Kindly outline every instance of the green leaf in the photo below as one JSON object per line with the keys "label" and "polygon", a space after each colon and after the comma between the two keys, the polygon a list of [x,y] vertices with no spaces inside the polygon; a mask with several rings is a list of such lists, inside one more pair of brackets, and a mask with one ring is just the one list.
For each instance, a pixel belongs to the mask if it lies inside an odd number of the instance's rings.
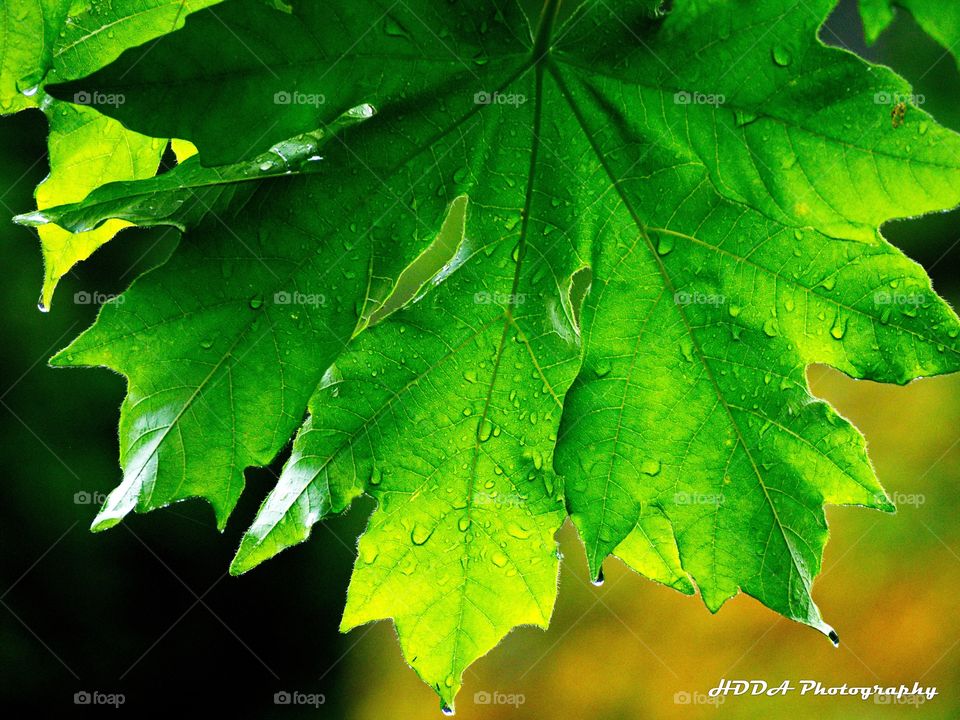
{"label": "green leaf", "polygon": [[322,169],[320,153],[333,134],[372,117],[372,111],[368,105],[349,110],[330,127],[309,132],[281,141],[255,158],[221,167],[204,167],[192,146],[177,140],[179,165],[167,172],[145,180],[108,183],[95,189],[79,202],[15,216],[15,223],[41,228],[59,226],[81,236],[116,221],[143,227],[166,225],[185,230],[216,210],[227,208],[233,203],[242,202],[261,180],[317,172]]}
{"label": "green leaf", "polygon": [[[125,294],[104,306],[96,324],[50,362],[55,365],[106,365],[128,377],[128,394],[121,411],[121,463],[124,468],[124,482],[109,495],[94,524],[95,531],[111,527],[134,508],[144,511],[197,495],[209,499],[222,530],[243,488],[243,467],[268,464],[296,428],[319,376],[345,345],[358,321],[355,300],[366,288],[367,246],[349,241],[313,243],[309,239],[328,236],[333,226],[321,216],[276,220],[303,190],[303,182],[292,178],[265,185],[247,197],[242,210],[209,216],[189,235],[164,266],[138,279]],[[284,294],[300,293],[311,302],[291,306]]]}
{"label": "green leaf", "polygon": [[[148,178],[155,174],[166,142],[130,132],[119,123],[88,107],[53,101],[46,109],[50,126],[48,144],[51,173],[36,189],[36,200],[39,208],[82,199],[105,180],[125,178]],[[118,220],[111,220],[96,230],[74,234],[54,225],[39,228],[45,267],[44,284],[40,301],[41,308],[48,309],[58,281],[79,262],[84,260],[129,224]]]}
{"label": "green leaf", "polygon": [[38,106],[42,96],[38,94],[41,81],[52,63],[55,43],[62,28],[70,6],[70,0],[22,0],[18,2],[4,3],[0,9],[3,30],[0,34],[0,115]]}
{"label": "green leaf", "polygon": [[[76,93],[62,103],[45,94],[43,84],[79,78],[115,60],[123,51],[181,27],[187,13],[214,4],[220,0],[120,0],[107,4],[93,3],[76,15],[67,14],[71,3],[54,0],[24,0],[6,9],[2,36],[9,45],[0,46],[0,113],[14,112],[29,107],[39,107],[47,116],[50,128],[49,147],[51,174],[36,190],[38,208],[82,200],[92,189],[111,181],[149,178],[156,173],[166,141],[131,132],[118,122],[98,112],[103,103],[120,104],[124,96],[94,90]],[[38,229],[46,268],[39,307],[48,310],[59,279],[129,224],[111,221],[95,231],[72,234],[52,225]],[[29,27],[35,28],[31,34],[22,31]]]}
{"label": "green leaf", "polygon": [[[701,597],[712,612],[740,590],[837,640],[810,595],[827,536],[823,504],[851,504],[891,511],[856,429],[808,390],[806,365],[824,362],[854,377],[896,383],[960,369],[960,323],[920,269],[884,240],[878,228],[887,220],[950,208],[960,203],[960,139],[913,106],[892,118],[889,99],[911,93],[904,79],[816,40],[832,0],[735,2],[678,0],[665,16],[654,2],[566,3],[354,3],[346,10],[293,1],[287,13],[250,0],[199,12],[153,47],[149,68],[127,55],[88,78],[49,88],[59,98],[96,87],[127,99],[106,111],[137,132],[195,142],[200,155],[158,179],[102,187],[84,201],[20,221],[56,221],[78,230],[116,219],[188,229],[169,261],[136,282],[56,363],[106,365],[128,376],[129,394],[120,418],[124,482],[109,498],[94,527],[192,496],[208,498],[222,528],[242,488],[244,467],[269,463],[309,410],[281,476],[242,541],[230,570],[239,574],[308,537],[312,526],[366,493],[378,503],[360,543],[342,628],[393,617],[406,659],[451,709],[465,669],[518,624],[548,624],[557,586],[555,531],[568,513],[580,532],[593,576],[611,553],[658,582]],[[257,167],[269,150],[300,139],[322,140],[321,161]],[[457,251],[423,277],[449,232]],[[345,112],[369,107],[365,122],[340,127]]]}
{"label": "green leaf", "polygon": [[956,3],[944,2],[940,0],[860,0],[860,7],[865,29],[865,33],[868,44],[873,44],[893,20],[895,8],[899,7],[909,12],[920,27],[950,53],[954,55],[956,61],[960,64],[960,7]]}

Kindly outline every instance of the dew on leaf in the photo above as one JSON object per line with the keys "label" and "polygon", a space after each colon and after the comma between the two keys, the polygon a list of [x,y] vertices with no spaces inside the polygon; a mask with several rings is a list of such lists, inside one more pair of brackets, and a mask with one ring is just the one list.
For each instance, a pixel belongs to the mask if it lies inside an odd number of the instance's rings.
{"label": "dew on leaf", "polygon": [[773,49],[771,55],[775,64],[782,67],[786,67],[790,65],[793,59],[790,50],[781,45],[776,45]]}
{"label": "dew on leaf", "polygon": [[433,533],[434,528],[421,523],[414,524],[414,526],[410,536],[413,543],[418,546],[426,543]]}

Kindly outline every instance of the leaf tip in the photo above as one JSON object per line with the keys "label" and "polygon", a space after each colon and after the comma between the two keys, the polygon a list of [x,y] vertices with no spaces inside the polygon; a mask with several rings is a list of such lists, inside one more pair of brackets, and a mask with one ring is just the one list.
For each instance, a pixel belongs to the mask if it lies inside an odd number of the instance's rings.
{"label": "leaf tip", "polygon": [[111,529],[120,523],[123,517],[115,515],[106,514],[102,510],[94,519],[90,527],[90,531],[94,533],[99,533]]}
{"label": "leaf tip", "polygon": [[261,563],[263,559],[254,554],[249,537],[245,535],[230,564],[229,569],[230,575],[236,577],[244,574],[253,569]]}

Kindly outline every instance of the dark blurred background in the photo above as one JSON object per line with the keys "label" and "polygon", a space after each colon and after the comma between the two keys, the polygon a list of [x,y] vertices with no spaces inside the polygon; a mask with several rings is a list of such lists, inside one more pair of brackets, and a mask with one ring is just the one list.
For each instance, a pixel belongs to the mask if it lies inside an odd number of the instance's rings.
{"label": "dark blurred background", "polygon": [[[337,630],[354,553],[370,504],[316,527],[312,540],[237,580],[225,573],[240,536],[276,477],[271,470],[248,471],[248,490],[223,536],[216,532],[209,508],[199,500],[135,518],[102,535],[87,532],[101,497],[118,483],[116,422],[125,387],[122,378],[103,370],[51,370],[45,360],[93,321],[97,307],[74,303],[75,292],[119,293],[138,273],[162,260],[176,241],[174,232],[129,230],[63,280],[49,316],[36,311],[42,269],[37,237],[33,231],[0,221],[0,372],[0,489],[0,703],[56,715],[96,712],[73,703],[75,692],[124,693],[124,712],[217,709],[244,717],[438,718],[437,699],[404,663],[390,623],[378,623],[342,637]],[[815,393],[830,400],[865,432],[878,475],[902,506],[896,517],[852,508],[828,508],[832,536],[814,595],[844,642],[837,651],[819,634],[778,617],[752,600],[739,596],[712,618],[697,598],[685,598],[609,562],[603,588],[589,585],[580,542],[568,526],[560,535],[565,557],[555,618],[548,632],[521,628],[468,672],[457,716],[491,718],[599,718],[796,717],[851,718],[960,716],[960,528],[960,377],[921,380],[904,389],[854,381],[816,366],[809,373]],[[960,131],[960,79],[952,57],[923,34],[904,12],[873,49],[864,48],[860,21],[853,1],[843,2],[821,34],[826,43],[845,46],[908,77],[938,121]],[[936,685],[941,695],[921,705],[867,703],[855,698],[729,698],[721,705],[705,703],[705,692],[722,678],[818,680],[827,684]],[[32,210],[32,190],[47,172],[44,116],[33,111],[0,120],[0,216]],[[933,275],[935,288],[956,306],[960,299],[958,212],[887,226],[885,234]],[[274,705],[276,691],[323,694],[326,702],[317,709]],[[514,705],[482,705],[484,692],[516,696]]]}

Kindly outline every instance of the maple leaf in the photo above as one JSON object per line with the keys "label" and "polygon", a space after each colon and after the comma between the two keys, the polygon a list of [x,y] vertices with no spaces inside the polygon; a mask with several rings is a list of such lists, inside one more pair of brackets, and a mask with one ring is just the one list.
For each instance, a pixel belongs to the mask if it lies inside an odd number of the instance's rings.
{"label": "maple leaf", "polygon": [[[127,55],[87,78],[47,88],[57,98],[95,88],[126,97],[106,113],[145,135],[190,139],[200,155],[157,179],[104,186],[81,202],[26,218],[85,230],[114,219],[187,228],[170,261],[137,280],[54,364],[109,366],[130,383],[121,416],[122,485],[109,496],[94,528],[195,495],[210,500],[223,527],[241,492],[245,467],[270,463],[309,411],[281,476],[242,542],[231,569],[241,573],[308,536],[312,525],[366,493],[378,503],[360,543],[342,628],[393,617],[406,659],[451,709],[465,669],[519,623],[547,626],[556,593],[556,529],[569,514],[583,539],[590,571],[597,578],[611,553],[645,575],[689,594],[696,587],[712,612],[739,591],[838,640],[810,596],[827,536],[824,503],[894,509],[872,471],[860,432],[810,392],[804,373],[809,363],[826,363],[853,377],[896,383],[960,369],[960,324],[922,270],[885,241],[878,228],[887,220],[955,207],[960,201],[960,139],[915,106],[893,118],[886,97],[910,97],[910,86],[893,72],[819,43],[817,32],[832,1],[678,2],[665,14],[656,2],[564,3],[351,3],[349,8],[295,1],[286,13],[255,0],[241,0],[190,16],[184,28],[159,40],[146,67]],[[408,289],[410,272],[445,239],[451,257]]]}

